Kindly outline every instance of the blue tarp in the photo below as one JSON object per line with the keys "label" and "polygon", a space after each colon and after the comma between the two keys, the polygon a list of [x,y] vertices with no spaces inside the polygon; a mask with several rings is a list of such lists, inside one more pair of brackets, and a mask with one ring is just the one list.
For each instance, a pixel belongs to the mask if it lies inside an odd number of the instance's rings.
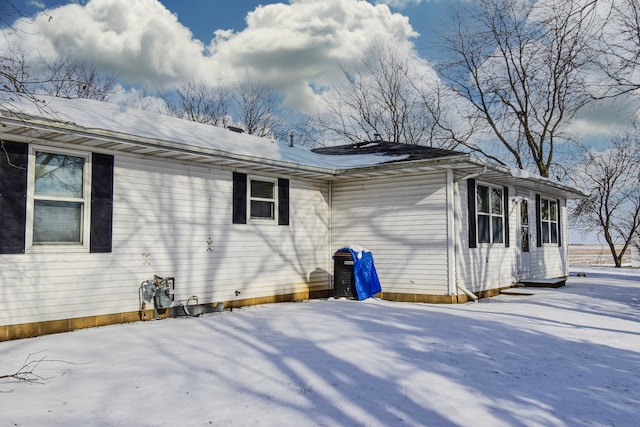
{"label": "blue tarp", "polygon": [[339,251],[348,251],[351,253],[354,263],[354,270],[355,286],[358,298],[358,300],[363,300],[370,297],[373,297],[376,293],[381,292],[381,286],[374,263],[372,252],[366,251],[357,251],[351,248],[344,248]]}

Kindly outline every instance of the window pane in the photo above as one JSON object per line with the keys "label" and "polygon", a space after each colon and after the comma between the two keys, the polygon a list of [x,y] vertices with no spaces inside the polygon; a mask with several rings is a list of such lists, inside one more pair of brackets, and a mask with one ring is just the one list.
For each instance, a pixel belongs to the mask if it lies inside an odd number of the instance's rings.
{"label": "window pane", "polygon": [[522,227],[520,233],[521,231],[521,246],[522,252],[529,252],[529,231],[528,227]]}
{"label": "window pane", "polygon": [[81,243],[81,227],[83,204],[74,202],[64,202],[44,201],[36,200],[34,203],[34,215],[33,238],[33,243]]}
{"label": "window pane", "polygon": [[489,191],[488,187],[477,185],[477,211],[484,213],[489,213]]}
{"label": "window pane", "polygon": [[494,243],[502,243],[503,241],[503,226],[502,217],[492,217],[493,244]]}
{"label": "window pane", "polygon": [[274,202],[252,200],[250,206],[251,212],[250,214],[251,218],[259,218],[274,219]]}
{"label": "window pane", "polygon": [[558,243],[557,223],[552,223],[550,224],[551,238],[551,243]]}
{"label": "window pane", "polygon": [[83,178],[84,158],[80,157],[57,154],[37,152],[36,155],[35,178],[35,194],[47,196],[70,197],[83,198]]}
{"label": "window pane", "polygon": [[541,202],[541,218],[544,220],[549,220],[549,201],[543,199]]}
{"label": "window pane", "polygon": [[489,216],[483,215],[478,215],[477,221],[478,233],[478,243],[490,243],[490,229]]}
{"label": "window pane", "polygon": [[260,198],[273,199],[274,197],[274,183],[265,181],[259,181],[251,180],[251,197],[256,197]]}
{"label": "window pane", "polygon": [[557,221],[557,202],[553,201],[551,201],[549,202],[550,208],[550,220],[555,221]]}
{"label": "window pane", "polygon": [[491,209],[492,214],[495,214],[502,215],[502,203],[503,205],[502,191],[501,189],[493,188],[492,186],[491,191],[492,194],[491,199]]}
{"label": "window pane", "polygon": [[542,229],[542,237],[543,243],[549,243],[550,236],[549,235],[549,223],[547,222],[543,222],[541,223]]}
{"label": "window pane", "polygon": [[526,200],[522,200],[521,203],[521,225],[526,227],[529,223],[528,206],[528,201]]}

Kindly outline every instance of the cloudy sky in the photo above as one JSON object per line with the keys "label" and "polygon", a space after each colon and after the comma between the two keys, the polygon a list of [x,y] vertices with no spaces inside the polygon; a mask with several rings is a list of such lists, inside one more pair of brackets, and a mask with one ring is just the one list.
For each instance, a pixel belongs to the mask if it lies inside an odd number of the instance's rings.
{"label": "cloudy sky", "polygon": [[[330,83],[342,75],[341,66],[349,68],[362,54],[382,43],[415,54],[415,67],[423,67],[422,74],[435,76],[430,64],[439,59],[435,44],[439,32],[445,31],[448,13],[454,3],[472,0],[289,0],[276,1],[178,0],[10,0],[24,15],[13,23],[14,32],[0,35],[0,49],[7,49],[7,44],[50,62],[68,57],[93,63],[100,69],[117,73],[126,91],[161,84],[167,86],[189,79],[225,85],[242,80],[268,84],[284,96],[285,105],[312,115],[318,108],[320,99]],[[576,130],[583,133],[607,133],[624,115],[619,105],[605,105],[604,108],[593,108],[576,122]]]}
{"label": "cloudy sky", "polygon": [[141,87],[150,82],[168,84],[189,78],[222,84],[244,79],[268,84],[282,93],[288,106],[308,111],[315,109],[318,95],[332,80],[341,75],[340,66],[347,66],[361,54],[379,43],[419,52],[422,58],[427,57],[450,2],[445,0],[397,0],[375,1],[353,0],[230,1],[192,0],[100,0],[74,1],[12,0],[25,16],[12,26],[19,31],[14,43],[48,61],[69,57],[88,61],[102,69],[115,71],[126,86]]}

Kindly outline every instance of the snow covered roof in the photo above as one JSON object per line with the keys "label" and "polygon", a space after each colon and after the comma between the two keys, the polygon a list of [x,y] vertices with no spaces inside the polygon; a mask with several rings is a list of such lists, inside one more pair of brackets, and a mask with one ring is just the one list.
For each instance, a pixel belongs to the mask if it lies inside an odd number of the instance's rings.
{"label": "snow covered roof", "polygon": [[87,99],[72,99],[38,96],[36,101],[31,97],[14,96],[12,100],[3,100],[0,106],[0,136],[27,141],[44,141],[81,145],[93,150],[123,151],[136,154],[157,156],[235,168],[250,168],[255,171],[272,172],[285,170],[291,176],[331,179],[342,176],[357,177],[395,173],[399,170],[418,172],[437,169],[452,168],[464,175],[482,171],[485,177],[508,183],[513,182],[530,186],[550,188],[556,193],[572,197],[583,194],[574,188],[539,177],[514,173],[506,168],[491,165],[466,153],[420,146],[374,142],[312,150],[298,146],[291,147],[285,142],[232,131],[222,128],[181,119],[153,112]]}
{"label": "snow covered roof", "polygon": [[84,99],[70,99],[42,96],[38,96],[38,104],[28,97],[18,97],[4,105],[6,110],[19,115],[22,121],[31,124],[40,120],[40,125],[71,131],[81,131],[99,138],[116,137],[122,141],[127,140],[131,143],[141,142],[142,139],[160,146],[194,152],[232,156],[246,161],[275,162],[285,167],[289,164],[318,169],[325,169],[329,174],[332,170],[380,164],[390,160],[388,156],[378,154],[343,156],[325,156],[311,152],[308,148],[296,146],[290,147],[287,143],[267,138],[231,131],[227,129],[181,119],[149,111],[126,107],[110,103]]}

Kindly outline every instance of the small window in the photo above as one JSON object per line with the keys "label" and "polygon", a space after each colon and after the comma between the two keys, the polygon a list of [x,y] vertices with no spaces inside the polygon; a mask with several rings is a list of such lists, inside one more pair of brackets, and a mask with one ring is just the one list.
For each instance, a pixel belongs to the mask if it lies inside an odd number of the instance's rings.
{"label": "small window", "polygon": [[32,249],[65,246],[88,250],[90,184],[89,180],[90,155],[32,147],[30,157],[28,196],[28,247]]}
{"label": "small window", "polygon": [[251,178],[250,182],[249,201],[250,219],[267,220],[275,220],[276,204],[276,181]]}
{"label": "small window", "polygon": [[504,243],[504,225],[503,188],[481,185],[477,185],[476,190],[477,233],[479,243]]}
{"label": "small window", "polygon": [[556,244],[558,243],[558,206],[557,201],[542,198],[540,206],[541,232],[542,242]]}

